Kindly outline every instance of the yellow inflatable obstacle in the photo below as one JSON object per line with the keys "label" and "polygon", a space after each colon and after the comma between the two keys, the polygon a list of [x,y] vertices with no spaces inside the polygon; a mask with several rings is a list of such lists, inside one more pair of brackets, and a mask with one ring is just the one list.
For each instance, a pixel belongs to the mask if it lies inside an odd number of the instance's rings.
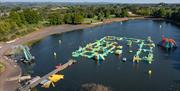
{"label": "yellow inflatable obstacle", "polygon": [[65,75],[61,75],[55,74],[51,76],[49,78],[47,78],[53,82],[57,82],[65,77],[63,76]]}
{"label": "yellow inflatable obstacle", "polygon": [[138,55],[133,57],[133,62],[135,62],[139,63],[139,62],[141,59]]}
{"label": "yellow inflatable obstacle", "polygon": [[47,78],[49,79],[46,79],[41,82],[42,86],[42,87],[47,88],[49,88],[52,83],[53,88],[54,87],[56,86],[53,84],[64,78],[64,75],[55,74],[49,77]]}

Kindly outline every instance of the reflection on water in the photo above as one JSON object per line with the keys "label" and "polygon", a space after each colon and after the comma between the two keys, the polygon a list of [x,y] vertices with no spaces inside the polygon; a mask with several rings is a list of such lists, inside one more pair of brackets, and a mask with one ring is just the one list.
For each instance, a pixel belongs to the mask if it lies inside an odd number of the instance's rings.
{"label": "reflection on water", "polygon": [[[78,63],[65,70],[60,73],[65,75],[64,79],[56,84],[55,83],[55,88],[44,89],[39,86],[37,87],[38,91],[80,91],[82,84],[87,83],[94,83],[101,84],[105,86],[110,87],[112,91],[179,91],[172,88],[176,85],[177,86],[175,81],[179,81],[180,71],[180,58],[179,53],[180,55],[180,49],[178,48],[174,51],[169,51],[163,50],[157,46],[154,50],[154,61],[151,65],[145,62],[133,63],[131,57],[126,53],[120,56],[111,55],[107,56],[105,61],[95,61],[91,59],[83,58],[84,57],[73,58],[71,54],[81,46],[85,46],[87,43],[94,42],[97,40],[102,38],[107,35],[111,36],[132,37],[140,39],[144,39],[151,35],[153,41],[157,44],[161,41],[161,37],[162,33],[167,37],[174,38],[178,45],[180,42],[180,28],[171,24],[172,23],[167,23],[163,21],[151,20],[129,20],[131,21],[126,21],[122,23],[113,23],[99,26],[83,30],[79,30],[62,34],[58,34],[47,37],[42,40],[38,43],[32,46],[31,53],[35,56],[36,60],[35,65],[30,69],[33,71],[32,75],[35,76],[37,75],[42,76],[53,70],[57,64],[67,62],[67,60],[72,58],[78,60]],[[122,58],[127,57],[127,61],[123,63]],[[56,58],[54,58],[53,52],[57,54]],[[162,25],[162,28],[160,29],[159,25]],[[59,44],[59,40],[61,40],[61,44]],[[151,70],[151,72],[148,71]]]}
{"label": "reflection on water", "polygon": [[158,50],[165,54],[171,55],[172,54],[173,55],[177,48],[175,48],[169,49],[158,46],[159,49]]}

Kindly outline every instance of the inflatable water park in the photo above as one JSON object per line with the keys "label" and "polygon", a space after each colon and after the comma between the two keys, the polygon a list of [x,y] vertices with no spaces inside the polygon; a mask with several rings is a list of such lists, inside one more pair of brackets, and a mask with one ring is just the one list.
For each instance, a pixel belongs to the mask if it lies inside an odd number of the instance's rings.
{"label": "inflatable water park", "polygon": [[[79,49],[74,52],[72,52],[72,56],[75,57],[83,57],[100,61],[106,60],[106,56],[108,56],[110,54],[118,55],[122,55],[125,51],[124,48],[125,46],[129,47],[128,53],[129,52],[134,54],[132,60],[134,62],[139,63],[141,61],[145,61],[149,63],[150,65],[152,62],[154,57],[153,50],[154,46],[155,48],[155,44],[151,39],[151,37],[148,37],[146,40],[133,38],[122,37],[110,36],[106,36],[102,38],[101,39],[96,41],[97,42],[87,44],[85,47],[79,47]],[[136,46],[136,49],[133,50],[130,48],[134,46]],[[128,59],[124,58],[122,60],[126,61]]]}

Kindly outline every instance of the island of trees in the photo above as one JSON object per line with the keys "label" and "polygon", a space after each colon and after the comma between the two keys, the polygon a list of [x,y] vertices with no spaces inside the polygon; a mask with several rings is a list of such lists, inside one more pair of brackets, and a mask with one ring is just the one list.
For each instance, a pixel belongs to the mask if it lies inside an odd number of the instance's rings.
{"label": "island of trees", "polygon": [[131,12],[136,16],[144,16],[151,17],[162,18],[176,22],[180,22],[180,10],[179,6],[170,5],[130,5],[110,4],[92,4],[90,5],[62,5],[64,6],[58,5],[46,5],[38,7],[28,6],[30,7],[16,6],[7,8],[7,7],[0,5],[0,41],[6,41],[24,35],[28,33],[36,30],[41,27],[46,26],[54,25],[67,24],[72,24],[93,23],[102,21],[105,19],[112,18],[133,17],[129,15],[129,12]]}

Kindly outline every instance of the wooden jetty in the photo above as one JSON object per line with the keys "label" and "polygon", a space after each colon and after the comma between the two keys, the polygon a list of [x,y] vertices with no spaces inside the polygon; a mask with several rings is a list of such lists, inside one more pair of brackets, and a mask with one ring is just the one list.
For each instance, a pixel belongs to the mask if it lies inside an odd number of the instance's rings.
{"label": "wooden jetty", "polygon": [[35,87],[44,80],[48,78],[48,77],[53,75],[54,74],[58,73],[58,72],[63,70],[70,66],[77,61],[75,60],[69,60],[69,61],[58,68],[49,73],[42,77],[39,77],[39,76],[27,82],[29,83],[19,88],[18,87],[18,91],[29,91],[33,88]]}

